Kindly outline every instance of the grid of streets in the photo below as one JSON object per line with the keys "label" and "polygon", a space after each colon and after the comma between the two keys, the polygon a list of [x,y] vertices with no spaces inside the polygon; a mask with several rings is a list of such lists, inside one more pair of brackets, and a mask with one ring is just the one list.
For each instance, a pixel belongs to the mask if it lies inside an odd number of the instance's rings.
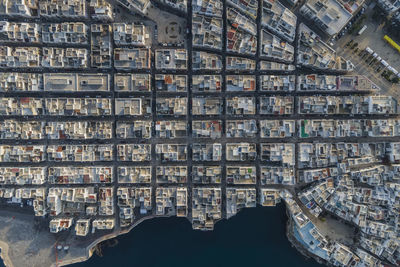
{"label": "grid of streets", "polygon": [[[31,42],[2,42],[2,48],[34,47],[41,52],[41,64],[32,67],[2,66],[0,75],[15,73],[42,74],[44,90],[30,91],[14,91],[0,90],[1,122],[7,130],[11,127],[28,129],[28,137],[2,134],[0,149],[0,168],[5,173],[9,167],[21,173],[23,167],[44,167],[44,181],[37,184],[1,184],[0,189],[7,193],[6,189],[45,188],[42,198],[43,212],[49,214],[54,223],[49,226],[54,233],[63,230],[63,221],[71,227],[69,219],[85,224],[87,219],[96,222],[97,228],[117,231],[149,216],[165,216],[174,215],[187,217],[196,229],[211,230],[216,221],[233,216],[241,207],[254,207],[256,203],[268,206],[275,205],[279,198],[279,190],[286,189],[295,195],[305,183],[298,178],[299,171],[315,167],[300,164],[302,144],[371,143],[390,143],[398,141],[398,136],[368,136],[367,121],[398,119],[397,102],[390,104],[387,112],[365,111],[365,107],[381,99],[367,98],[377,90],[338,90],[314,91],[300,90],[300,76],[307,74],[343,76],[346,71],[313,69],[298,65],[289,70],[268,70],[261,67],[266,61],[293,65],[293,60],[284,60],[262,55],[262,32],[267,30],[261,22],[263,1],[259,1],[255,20],[257,41],[254,53],[240,53],[228,48],[228,27],[227,13],[233,5],[222,0],[222,49],[193,45],[191,19],[186,20],[188,32],[185,44],[163,46],[153,41],[148,49],[142,45],[117,43],[113,32],[120,21],[107,22],[86,17],[74,18],[45,17],[33,18],[7,18],[9,22],[23,21],[42,25],[51,23],[82,22],[87,30],[87,42],[78,44]],[[336,124],[341,121],[361,121],[360,135],[354,135],[352,129],[343,134],[326,137],[321,135],[305,136],[304,123],[322,120]],[[344,98],[353,103],[360,102],[360,109],[356,111],[341,106],[327,111],[307,110],[307,105],[330,97],[335,101]],[[58,60],[50,58],[67,48],[87,50],[86,57],[78,62],[71,60],[61,67],[52,67]],[[202,67],[198,69],[193,67],[198,52],[212,53],[219,57],[220,65],[214,68]],[[233,57],[255,63],[254,69],[233,68],[227,65]],[[268,83],[262,81],[268,76],[278,76],[290,80],[289,85],[268,87]],[[193,17],[192,1],[187,1],[187,16],[176,10],[172,12],[189,18]],[[215,89],[202,89],[201,82],[213,78]],[[293,59],[298,57],[299,34],[295,34]],[[58,206],[60,196],[62,202],[77,197],[75,204]],[[73,85],[87,90],[56,90],[58,86],[64,88]],[[53,55],[43,55],[46,47],[56,48]],[[245,199],[243,203],[232,204],[237,195]],[[75,133],[65,130],[67,121]],[[29,126],[39,130],[40,134],[34,137],[34,131]],[[281,45],[289,43],[282,38]],[[126,51],[131,51],[133,55],[125,55]],[[85,6],[89,14],[89,3]]]}

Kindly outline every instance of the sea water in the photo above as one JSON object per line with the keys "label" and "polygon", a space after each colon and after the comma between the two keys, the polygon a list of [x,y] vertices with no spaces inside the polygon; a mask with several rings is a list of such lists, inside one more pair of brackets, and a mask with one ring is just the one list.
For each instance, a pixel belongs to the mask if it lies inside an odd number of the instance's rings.
{"label": "sea water", "polygon": [[286,226],[287,218],[284,204],[280,204],[276,207],[260,207],[241,210],[234,218],[216,223],[214,231],[206,232],[193,230],[188,220],[176,217],[166,218],[158,218],[146,221],[136,227],[128,234],[118,237],[119,244],[114,247],[103,249],[103,258],[95,255],[86,262],[72,265],[75,267],[97,267],[101,266],[122,267],[323,267],[312,259],[307,259],[291,246],[286,236]]}

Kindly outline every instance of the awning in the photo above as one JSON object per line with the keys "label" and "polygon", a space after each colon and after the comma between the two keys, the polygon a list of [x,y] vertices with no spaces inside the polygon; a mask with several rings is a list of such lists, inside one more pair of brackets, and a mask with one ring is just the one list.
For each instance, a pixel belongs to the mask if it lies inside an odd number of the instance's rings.
{"label": "awning", "polygon": [[381,62],[384,67],[387,67],[389,64],[384,60],[381,61]]}

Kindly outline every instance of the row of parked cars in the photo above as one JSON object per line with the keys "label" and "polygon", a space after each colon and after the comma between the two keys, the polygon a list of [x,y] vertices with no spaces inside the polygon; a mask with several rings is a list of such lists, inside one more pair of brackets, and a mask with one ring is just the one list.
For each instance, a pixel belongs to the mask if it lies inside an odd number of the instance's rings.
{"label": "row of parked cars", "polygon": [[366,9],[364,6],[359,10],[359,12],[358,13],[353,16],[353,17],[348,23],[342,30],[342,31],[337,34],[335,38],[335,40],[337,40],[339,39],[347,33],[347,32],[352,26],[360,17],[361,16],[365,13]]}

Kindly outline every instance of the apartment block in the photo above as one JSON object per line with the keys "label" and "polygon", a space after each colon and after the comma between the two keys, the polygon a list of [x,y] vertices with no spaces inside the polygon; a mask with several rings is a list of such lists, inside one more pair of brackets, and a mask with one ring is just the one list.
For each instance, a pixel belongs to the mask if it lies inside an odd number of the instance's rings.
{"label": "apartment block", "polygon": [[211,230],[214,228],[214,224],[221,218],[221,188],[193,188],[192,197],[192,225],[194,229],[205,230]]}
{"label": "apartment block", "polygon": [[149,27],[141,23],[113,23],[113,37],[115,45],[129,45],[144,46],[148,46],[150,42],[150,31]]}
{"label": "apartment block", "polygon": [[256,24],[254,20],[245,15],[243,15],[243,13],[239,11],[241,9],[233,8],[229,5],[227,7],[227,19],[229,23],[234,24],[238,24],[239,27],[254,35],[256,35],[257,31],[256,28]]}
{"label": "apartment block", "polygon": [[72,18],[85,17],[87,16],[86,9],[86,1],[74,0],[67,0],[66,2],[62,2],[55,0],[40,0],[39,2],[40,16],[49,17],[61,17]]}
{"label": "apartment block", "polygon": [[257,157],[256,144],[254,143],[227,143],[226,146],[226,160],[229,161],[254,161]]}
{"label": "apartment block", "polygon": [[328,138],[341,137],[361,137],[365,135],[363,128],[363,121],[359,120],[320,120],[316,119],[314,120],[302,120],[298,121],[299,126],[300,130],[299,135],[301,138],[316,137],[324,137]]}
{"label": "apartment block", "polygon": [[294,185],[296,182],[296,178],[295,171],[294,167],[277,167],[265,166],[261,166],[261,173],[260,177],[261,185],[271,185],[275,184]]}
{"label": "apartment block", "polygon": [[88,44],[88,39],[87,26],[82,22],[64,22],[62,23],[45,23],[41,25],[41,31],[42,39],[43,43],[54,44],[64,43],[69,44]]}
{"label": "apartment block", "polygon": [[70,47],[66,48],[44,47],[42,49],[42,59],[41,63],[43,67],[52,68],[84,68],[88,67],[88,53],[87,49],[81,48],[74,48]]}
{"label": "apartment block", "polygon": [[194,46],[197,46],[209,48],[221,50],[222,48],[222,30],[223,26],[222,19],[217,17],[205,16],[198,14],[194,13],[192,19],[192,41]]}
{"label": "apartment block", "polygon": [[256,207],[257,202],[256,201],[256,189],[254,188],[227,188],[226,191],[226,209],[227,217],[228,219],[237,214],[237,212],[244,208],[249,208]]}
{"label": "apartment block", "polygon": [[187,51],[184,49],[157,49],[155,52],[155,65],[157,69],[170,69],[183,70],[187,69]]}
{"label": "apartment block", "polygon": [[340,32],[349,21],[352,17],[352,10],[345,7],[350,6],[346,3],[344,7],[339,1],[335,0],[308,0],[300,9],[300,13],[306,18],[314,22],[314,24],[330,36],[333,36]]}
{"label": "apartment block", "polygon": [[156,109],[157,115],[167,115],[182,116],[186,116],[187,114],[187,98],[185,97],[173,97],[171,98],[157,98],[156,101]]}
{"label": "apartment block", "polygon": [[196,184],[219,184],[221,183],[222,175],[222,167],[220,166],[213,166],[195,165],[197,166],[192,166],[192,182]]}
{"label": "apartment block", "polygon": [[260,109],[259,113],[262,114],[289,115],[294,113],[294,98],[290,96],[273,96],[269,97],[260,97]]}
{"label": "apartment block", "polygon": [[0,139],[4,139],[27,140],[31,139],[36,140],[43,139],[44,137],[43,130],[45,123],[38,121],[24,121],[8,120],[4,120],[0,122]]}
{"label": "apartment block", "polygon": [[45,172],[46,171],[45,167],[0,167],[0,185],[41,185],[45,183],[47,179]]}
{"label": "apartment block", "polygon": [[261,189],[260,190],[260,204],[263,206],[276,206],[276,204],[280,203],[281,200],[279,190],[273,189],[267,189],[263,188]]}
{"label": "apartment block", "polygon": [[25,200],[33,206],[33,208],[35,216],[39,216],[43,217],[47,214],[46,209],[45,200],[46,188],[17,188],[19,189],[15,189],[14,199],[12,200],[17,200],[17,202],[21,203],[23,202],[20,201]]}
{"label": "apartment block", "polygon": [[378,6],[384,10],[388,15],[392,14],[400,9],[400,2],[397,0],[380,0],[378,1],[377,2]]}
{"label": "apartment block", "polygon": [[260,51],[260,56],[269,58],[274,59],[283,60],[287,62],[293,62],[294,58],[294,47],[288,43],[282,40],[275,35],[263,29],[261,32],[261,46],[259,47]]}
{"label": "apartment block", "polygon": [[0,46],[0,68],[31,68],[40,67],[40,58],[41,60],[39,48],[35,47],[18,47]]}
{"label": "apartment block", "polygon": [[286,71],[288,72],[293,71],[295,70],[295,66],[291,64],[288,64],[270,61],[263,60],[259,62],[259,66],[260,70],[264,70],[279,71]]}
{"label": "apartment block", "polygon": [[151,187],[117,187],[117,204],[119,208],[120,226],[125,227],[130,226],[134,219],[138,216],[147,214],[152,212],[152,198]]}
{"label": "apartment block", "polygon": [[230,97],[226,98],[226,114],[231,115],[255,115],[256,113],[256,101],[254,97]]}
{"label": "apartment block", "polygon": [[112,230],[115,226],[115,219],[113,218],[110,218],[106,219],[94,219],[92,223],[92,233],[95,233],[95,230]]}
{"label": "apartment block", "polygon": [[156,215],[168,216],[172,216],[185,217],[187,214],[187,188],[165,187],[157,187],[156,190]]}
{"label": "apartment block", "polygon": [[188,126],[186,121],[166,121],[162,120],[164,121],[157,121],[155,124],[155,133],[157,138],[165,138],[169,139],[174,138],[183,138],[187,136],[187,130]]}
{"label": "apartment block", "polygon": [[228,0],[227,3],[232,6],[233,6],[253,19],[256,19],[258,10],[258,1],[256,0],[245,0],[241,1],[237,0]]}
{"label": "apartment block", "polygon": [[114,89],[115,91],[124,92],[150,92],[151,90],[151,78],[150,74],[115,74],[114,79]]}
{"label": "apartment block", "polygon": [[118,183],[129,183],[138,184],[147,183],[147,184],[151,183],[152,177],[152,171],[151,166],[143,166],[127,167],[123,167],[121,166],[117,168],[118,179]]}
{"label": "apartment block", "polygon": [[396,119],[387,119],[383,120],[364,120],[364,126],[363,128],[367,136],[375,137],[386,136],[400,136],[400,120]]}
{"label": "apartment block", "polygon": [[246,70],[244,71],[253,70],[254,72],[256,65],[256,64],[255,60],[250,59],[241,57],[229,56],[227,56],[226,59],[226,69],[229,70]]}
{"label": "apartment block", "polygon": [[3,96],[0,100],[0,115],[15,115],[24,116],[33,115],[35,116],[43,114],[43,102],[41,98],[33,98],[27,97],[15,98],[11,97],[7,98]]}
{"label": "apartment block", "polygon": [[99,206],[98,210],[98,214],[101,216],[109,216],[114,215],[115,210],[114,203],[114,191],[113,187],[101,187],[99,188],[98,199]]}
{"label": "apartment block", "polygon": [[139,12],[139,14],[145,14],[147,9],[151,3],[150,0],[118,0],[118,3],[136,12]]}
{"label": "apartment block", "polygon": [[243,137],[248,138],[253,138],[257,136],[258,131],[257,124],[256,120],[227,120],[226,123],[226,137],[231,138],[239,138]]}
{"label": "apartment block", "polygon": [[0,162],[43,162],[45,159],[45,147],[41,145],[16,145],[12,146],[8,145],[0,145]]}
{"label": "apartment block", "polygon": [[192,75],[192,88],[193,92],[221,92],[222,84],[222,79],[221,75]]}
{"label": "apartment block", "polygon": [[[384,143],[320,143],[316,144],[308,143],[300,143],[299,145],[298,164],[299,168],[319,168],[333,166],[339,166],[338,163],[343,163],[352,165],[367,164],[373,163],[382,158],[386,155],[386,147]],[[341,168],[346,168],[346,166],[341,166]]]}
{"label": "apartment block", "polygon": [[307,97],[299,96],[299,104],[300,102],[299,110],[299,114],[397,114],[397,100],[390,96],[374,95],[376,96],[313,96]]}
{"label": "apartment block", "polygon": [[121,144],[117,145],[117,151],[118,155],[117,156],[118,161],[131,161],[135,162],[150,161],[151,159],[151,145],[149,144]]}
{"label": "apartment block", "polygon": [[89,187],[50,187],[48,190],[47,200],[47,204],[49,211],[50,216],[55,216],[74,213],[78,214],[83,215],[84,211],[84,207],[88,205],[92,205],[97,207],[98,193],[98,188],[93,186]]}
{"label": "apartment block", "polygon": [[91,74],[69,73],[44,73],[43,75],[44,91],[80,91],[84,92],[103,91],[110,91],[110,78],[108,74]]}
{"label": "apartment block", "polygon": [[9,92],[14,91],[18,92],[19,91],[43,91],[43,75],[41,74],[32,73],[2,72],[0,75],[0,91]]}
{"label": "apartment block", "polygon": [[187,77],[186,75],[182,75],[160,74],[156,74],[155,77],[155,89],[159,92],[186,92],[187,90]]}
{"label": "apartment block", "polygon": [[256,183],[257,178],[256,167],[254,166],[226,166],[226,180],[227,184],[232,184],[236,185],[245,184],[251,184],[255,185]]}
{"label": "apartment block", "polygon": [[[297,63],[303,66],[309,67],[316,70],[328,70],[349,71],[353,70],[354,67],[352,63],[341,57],[336,54],[336,51],[322,41],[320,37],[306,26],[304,24],[300,24],[299,29],[298,48]],[[336,1],[334,0],[328,0],[331,1]]]}
{"label": "apartment block", "polygon": [[4,21],[0,21],[0,40],[4,42],[17,42],[36,43],[40,42],[40,28],[39,24],[34,23],[12,22]]}
{"label": "apartment block", "polygon": [[195,70],[221,70],[222,66],[222,58],[220,55],[201,51],[193,51],[192,54],[192,69]]}
{"label": "apartment block", "polygon": [[361,75],[340,75],[337,80],[337,84],[338,90],[345,91],[373,91],[380,90],[380,88],[365,76]]}
{"label": "apartment block", "polygon": [[113,14],[112,5],[108,2],[105,0],[90,0],[89,5],[90,14],[92,18],[92,19],[105,20],[112,20],[113,18]]}
{"label": "apartment block", "polygon": [[148,121],[134,120],[136,121],[128,122],[119,121],[117,122],[116,131],[116,137],[122,139],[135,138],[150,139],[152,136],[152,121]]}
{"label": "apartment block", "polygon": [[210,138],[214,139],[217,138],[221,138],[222,134],[222,121],[218,120],[209,121],[203,120],[193,120],[192,123],[192,136],[195,138]]}
{"label": "apartment block", "polygon": [[118,69],[150,69],[151,65],[151,53],[150,49],[146,48],[114,48],[114,67]]}
{"label": "apartment block", "polygon": [[186,217],[188,213],[188,195],[187,188],[185,187],[178,187],[176,193],[176,216],[179,217]]}
{"label": "apartment block", "polygon": [[282,166],[286,166],[290,167],[295,165],[295,144],[281,143],[263,143],[261,144],[260,145],[260,157],[261,161],[265,161],[272,164],[278,164]]}
{"label": "apartment block", "polygon": [[179,161],[186,161],[187,159],[187,148],[186,144],[156,144],[155,151],[157,160],[159,160],[163,162],[165,162],[172,161],[170,162]]}
{"label": "apartment block", "polygon": [[299,75],[298,78],[297,90],[302,91],[333,91],[338,89],[337,86],[337,77],[333,75],[325,75],[309,74],[307,75]]}
{"label": "apartment block", "polygon": [[178,183],[186,183],[187,181],[187,174],[188,176],[187,167],[185,166],[157,166],[156,169],[156,179],[157,183],[175,184]]}
{"label": "apartment block", "polygon": [[223,5],[221,0],[207,0],[203,1],[199,0],[192,0],[192,9],[194,13],[203,14],[203,15],[212,16],[222,17],[222,15]]}
{"label": "apartment block", "polygon": [[2,3],[3,7],[0,12],[1,15],[13,16],[34,17],[38,17],[39,15],[38,4],[38,0],[34,0],[27,3],[27,2],[23,0],[19,0],[9,1],[2,0],[1,4]]}
{"label": "apartment block", "polygon": [[50,232],[54,234],[59,232],[68,230],[72,226],[73,222],[73,219],[71,218],[56,218],[58,219],[53,219],[49,222],[49,226]]}
{"label": "apartment block", "polygon": [[48,182],[52,184],[93,184],[97,183],[104,184],[113,182],[113,167],[76,167],[69,166],[65,167],[48,167]]}
{"label": "apartment block", "polygon": [[293,137],[295,136],[296,128],[296,121],[294,120],[261,120],[259,121],[260,127],[260,134],[261,138],[284,138]]}
{"label": "apartment block", "polygon": [[107,144],[109,145],[48,145],[46,150],[47,156],[47,161],[64,162],[82,162],[105,161],[111,161],[113,158],[113,145]]}
{"label": "apartment block", "polygon": [[110,25],[106,24],[91,24],[91,67],[96,68],[110,68],[112,65],[112,52],[111,33],[112,29]]}
{"label": "apartment block", "polygon": [[45,98],[45,108],[46,114],[56,116],[93,116],[110,115],[112,114],[111,105],[111,99],[105,98]]}
{"label": "apartment block", "polygon": [[222,145],[219,143],[213,143],[205,144],[196,143],[192,144],[192,160],[195,161],[221,161],[222,157]]}
{"label": "apartment block", "polygon": [[44,132],[48,139],[59,140],[84,139],[112,139],[112,122],[106,121],[69,121],[67,122],[47,122],[44,128]]}
{"label": "apartment block", "polygon": [[150,115],[151,113],[151,108],[152,104],[150,98],[116,98],[115,101],[115,115],[122,115],[139,116],[143,116]]}
{"label": "apartment block", "polygon": [[297,17],[291,11],[278,1],[268,0],[263,0],[263,9],[262,13],[261,24],[269,30],[290,42],[293,42],[295,38],[296,30]]}
{"label": "apartment block", "polygon": [[256,80],[255,76],[251,75],[226,75],[226,91],[233,91],[231,92],[240,91],[249,92],[257,90],[256,89]]}
{"label": "apartment block", "polygon": [[206,97],[193,97],[192,100],[192,114],[195,115],[218,115],[222,114],[222,101],[220,98]]}
{"label": "apartment block", "polygon": [[228,7],[227,14],[227,31],[226,35],[227,41],[226,47],[227,51],[239,53],[244,54],[254,55],[256,52],[257,42],[257,38],[256,25],[253,21],[242,15],[236,10]]}
{"label": "apartment block", "polygon": [[90,224],[90,219],[79,219],[76,221],[75,228],[75,232],[76,236],[87,236],[88,232],[89,234]]}
{"label": "apartment block", "polygon": [[286,92],[294,91],[296,88],[296,76],[294,75],[261,75],[259,79],[260,79],[260,90],[263,91],[288,91]]}

